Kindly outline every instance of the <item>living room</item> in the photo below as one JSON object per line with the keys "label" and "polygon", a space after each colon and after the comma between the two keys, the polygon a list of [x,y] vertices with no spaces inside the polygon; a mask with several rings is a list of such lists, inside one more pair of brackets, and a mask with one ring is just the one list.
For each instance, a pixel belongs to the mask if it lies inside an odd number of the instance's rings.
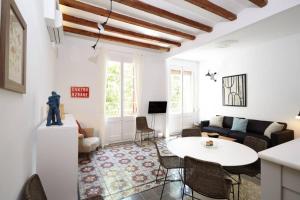
{"label": "living room", "polygon": [[[296,22],[300,17],[300,2],[296,0],[281,1],[277,0],[186,1],[164,0],[158,3],[154,0],[105,0],[101,1],[87,0],[37,1],[1,0],[0,82],[1,139],[0,156],[2,160],[0,190],[3,199],[112,199],[208,199],[300,199],[300,161],[297,155],[300,134],[299,107],[300,96],[297,92],[300,86],[299,77],[300,27]],[[9,19],[17,19],[20,29],[12,29]],[[14,43],[10,37],[21,33],[23,38]],[[52,20],[52,7],[60,12]],[[22,55],[19,57],[9,57],[11,52]],[[52,105],[53,99],[59,100],[58,107]],[[21,68],[12,74],[13,65]],[[54,20],[61,14],[61,21]]]}

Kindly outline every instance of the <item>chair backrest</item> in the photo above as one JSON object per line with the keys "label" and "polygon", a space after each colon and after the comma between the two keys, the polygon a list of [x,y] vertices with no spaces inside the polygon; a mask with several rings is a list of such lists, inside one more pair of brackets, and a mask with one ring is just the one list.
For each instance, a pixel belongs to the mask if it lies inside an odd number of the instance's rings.
{"label": "chair backrest", "polygon": [[147,129],[148,127],[147,121],[146,117],[142,116],[138,116],[140,117],[136,117],[136,129],[139,130]]}
{"label": "chair backrest", "polygon": [[190,187],[190,188],[198,193],[203,195],[207,197],[218,199],[228,199],[228,191],[225,179],[225,175],[223,169],[221,165],[217,163],[210,162],[199,160],[186,156],[184,159],[184,183]]}
{"label": "chair backrest", "polygon": [[198,128],[191,128],[189,129],[183,129],[182,131],[182,135],[180,136],[185,137],[201,137],[201,130]]}
{"label": "chair backrest", "polygon": [[40,179],[38,175],[36,174],[34,174],[28,179],[25,185],[24,198],[22,199],[27,200],[47,200],[47,198],[44,190]]}
{"label": "chair backrest", "polygon": [[[253,149],[254,151],[259,152],[264,150],[267,149],[268,145],[267,141],[264,140],[256,137],[250,136],[246,136],[244,140],[244,145],[245,145]],[[257,171],[261,171],[260,170],[261,163],[260,165],[260,159],[257,160],[257,161],[252,164],[252,166],[254,166]]]}

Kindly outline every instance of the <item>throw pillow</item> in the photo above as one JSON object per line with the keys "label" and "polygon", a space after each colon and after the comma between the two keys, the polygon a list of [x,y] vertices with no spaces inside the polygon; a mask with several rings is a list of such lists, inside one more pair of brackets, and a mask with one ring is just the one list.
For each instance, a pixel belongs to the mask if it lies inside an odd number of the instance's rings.
{"label": "throw pillow", "polygon": [[246,131],[248,123],[248,119],[246,119],[234,118],[233,123],[231,130],[239,131],[242,132],[246,133]]}
{"label": "throw pillow", "polygon": [[209,122],[209,126],[219,127],[222,128],[223,126],[223,120],[224,116],[215,116],[214,118],[213,116]]}
{"label": "throw pillow", "polygon": [[87,136],[86,131],[83,129],[81,127],[78,121],[76,119],[76,122],[78,126],[78,131],[80,135],[81,133],[84,137],[85,139]]}
{"label": "throw pillow", "polygon": [[268,126],[264,133],[264,135],[270,138],[271,138],[271,134],[274,132],[280,131],[283,130],[284,126],[283,124],[280,124],[276,122],[274,122]]}

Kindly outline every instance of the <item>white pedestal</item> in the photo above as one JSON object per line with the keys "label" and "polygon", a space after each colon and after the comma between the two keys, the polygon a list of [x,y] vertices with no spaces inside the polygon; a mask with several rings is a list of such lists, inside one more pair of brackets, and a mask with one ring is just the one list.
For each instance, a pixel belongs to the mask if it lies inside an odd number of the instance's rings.
{"label": "white pedestal", "polygon": [[78,198],[77,191],[77,181],[78,159],[78,128],[75,120],[72,115],[66,115],[63,121],[63,126],[54,126],[46,127],[46,121],[37,129],[37,173],[40,177],[48,200],[75,200]]}

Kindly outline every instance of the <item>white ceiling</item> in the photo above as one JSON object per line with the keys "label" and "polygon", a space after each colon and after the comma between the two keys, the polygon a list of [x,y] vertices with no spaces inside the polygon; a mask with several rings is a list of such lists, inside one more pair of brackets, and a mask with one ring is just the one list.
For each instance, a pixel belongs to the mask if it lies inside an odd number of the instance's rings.
{"label": "white ceiling", "polygon": [[[296,34],[300,34],[300,25],[296,25],[295,23],[300,17],[300,5],[299,5],[265,19],[254,24],[234,32],[225,36],[219,38],[207,44],[195,49],[181,53],[173,57],[174,58],[190,60],[196,61],[200,61],[212,55],[217,52],[225,52],[231,49],[260,45],[267,42],[292,35]],[[225,48],[221,47],[228,46]]]}
{"label": "white ceiling", "polygon": [[[182,0],[140,0],[144,2],[182,16],[213,27],[221,22],[232,23],[232,22],[225,19],[203,9]],[[163,26],[174,29],[201,37],[205,32],[158,16],[141,11],[119,3],[113,2],[113,11]],[[181,42],[185,42],[187,40],[178,37],[141,27],[110,19],[107,25],[109,25],[137,32]],[[245,9],[251,7],[257,7],[248,0],[212,0],[210,1],[236,14],[238,14]],[[67,14],[97,22],[104,22],[107,18],[93,14],[63,6],[61,6],[62,11]],[[82,2],[91,4],[100,7],[108,9],[110,8],[110,0],[79,0]],[[153,41],[131,38],[126,36],[119,35],[117,36],[147,43],[159,44],[162,46],[170,46],[158,43],[154,43]],[[71,23],[65,23],[65,25],[78,28],[79,26]],[[80,26],[82,29],[97,32],[97,30]],[[105,31],[104,34],[111,35],[116,35]]]}

